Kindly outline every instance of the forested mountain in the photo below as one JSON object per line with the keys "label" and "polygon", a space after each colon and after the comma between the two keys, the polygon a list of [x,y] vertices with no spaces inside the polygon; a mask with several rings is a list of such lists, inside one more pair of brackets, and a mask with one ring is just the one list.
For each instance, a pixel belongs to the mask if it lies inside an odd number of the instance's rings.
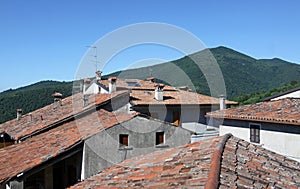
{"label": "forested mountain", "polygon": [[52,94],[56,92],[62,93],[64,98],[72,94],[72,82],[68,82],[46,81],[42,81],[25,87],[23,87],[16,89],[11,89],[0,93],[0,123],[1,123],[16,117],[16,111],[19,107],[23,109],[23,113],[27,113],[39,108],[40,108],[53,102]]}
{"label": "forested mountain", "polygon": [[[244,94],[254,93],[279,87],[292,81],[300,81],[300,65],[287,62],[278,58],[270,59],[255,59],[251,57],[228,48],[224,47],[218,47],[216,48],[211,48],[210,51],[217,61],[223,75],[226,87],[226,97],[231,98]],[[167,83],[170,83],[174,86],[187,86],[194,88],[199,93],[210,95],[210,91],[204,75],[199,68],[194,62],[194,61],[204,65],[208,55],[207,49],[183,58],[169,62],[152,66],[135,69],[121,71],[111,74],[124,78],[135,78],[144,79],[148,77],[152,77],[159,78]],[[180,79],[180,76],[183,71],[186,76]],[[187,81],[188,77],[192,82]]]}
{"label": "forested mountain", "polygon": [[[176,87],[181,86],[188,86],[195,89],[199,93],[210,95],[210,91],[205,76],[201,71],[194,61],[205,64],[207,59],[212,57],[206,56],[211,53],[214,56],[222,72],[226,86],[227,98],[243,101],[245,103],[251,103],[261,99],[260,92],[264,91],[268,94],[269,90],[273,89],[273,93],[280,87],[287,85],[300,83],[300,65],[287,62],[278,58],[270,59],[256,59],[228,48],[224,47],[210,48],[210,53],[207,53],[208,49],[201,51],[174,61],[147,67],[121,71],[110,74],[123,78],[131,78],[144,79],[148,77],[153,77],[158,78],[157,82],[164,82]],[[0,123],[16,117],[16,109],[21,108],[26,113],[42,107],[53,102],[53,98],[51,95],[55,92],[61,92],[64,98],[72,94],[72,82],[43,81],[24,87],[12,90],[8,90],[0,93]],[[256,95],[255,100],[250,98]],[[179,76],[184,75],[184,77]]]}

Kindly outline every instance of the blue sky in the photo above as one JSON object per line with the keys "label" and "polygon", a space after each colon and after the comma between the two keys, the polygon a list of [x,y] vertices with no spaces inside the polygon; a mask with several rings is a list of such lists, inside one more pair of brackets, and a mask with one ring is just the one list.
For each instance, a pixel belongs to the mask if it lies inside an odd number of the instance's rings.
{"label": "blue sky", "polygon": [[[241,1],[236,0],[216,1],[186,0],[188,1],[168,0],[162,1],[156,0],[146,1],[134,0],[120,1],[112,0],[108,1],[100,0],[34,0],[0,0],[0,56],[1,74],[0,91],[30,84],[43,80],[53,80],[66,81],[73,80],[74,76],[82,58],[88,49],[87,46],[93,44],[101,37],[121,27],[132,24],[144,22],[160,22],[174,25],[182,28],[194,34],[208,47],[225,46],[247,54],[256,58],[269,58],[278,57],[291,62],[300,63],[300,24],[300,1]],[[147,45],[143,47],[127,50],[115,58],[117,63],[109,65],[104,69],[104,73],[110,72],[130,67],[140,60],[154,58],[164,60],[171,60],[183,56],[174,50],[153,45]]]}

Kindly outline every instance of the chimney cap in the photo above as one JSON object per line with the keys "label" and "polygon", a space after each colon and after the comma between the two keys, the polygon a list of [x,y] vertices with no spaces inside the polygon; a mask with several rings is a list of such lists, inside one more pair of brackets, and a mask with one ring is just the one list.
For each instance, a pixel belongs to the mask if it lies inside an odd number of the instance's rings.
{"label": "chimney cap", "polygon": [[55,92],[55,93],[51,95],[56,98],[61,98],[62,96],[62,94],[57,92]]}
{"label": "chimney cap", "polygon": [[18,109],[17,110],[18,113],[22,113],[24,111],[20,108]]}
{"label": "chimney cap", "polygon": [[156,84],[153,86],[163,88],[166,86],[164,84],[158,83],[160,84]]}
{"label": "chimney cap", "polygon": [[94,73],[99,74],[103,73],[101,72],[103,71],[98,70]]}
{"label": "chimney cap", "polygon": [[83,79],[83,82],[88,84],[92,81],[88,78],[84,78],[86,79]]}

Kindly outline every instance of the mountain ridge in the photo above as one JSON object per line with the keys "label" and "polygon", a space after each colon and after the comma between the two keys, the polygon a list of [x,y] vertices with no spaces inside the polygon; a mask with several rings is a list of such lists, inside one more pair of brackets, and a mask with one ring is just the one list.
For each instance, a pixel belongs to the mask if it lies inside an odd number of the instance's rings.
{"label": "mountain ridge", "polygon": [[[157,82],[160,82],[172,85],[176,87],[181,86],[188,86],[199,93],[210,95],[210,90],[204,75],[192,59],[201,62],[208,58],[205,54],[208,50],[215,58],[222,72],[226,87],[227,98],[232,99],[237,96],[242,95],[262,92],[282,86],[292,82],[300,82],[300,65],[277,58],[267,59],[257,59],[224,46],[212,48],[203,50],[181,58],[176,60],[146,67],[120,71],[109,74],[102,78],[106,78],[112,75],[124,78],[129,78],[144,79],[148,77],[153,77],[157,78]],[[44,106],[53,102],[52,94],[55,92],[60,92],[66,97],[72,94],[72,82],[49,81],[42,81],[15,89],[10,89],[0,93],[0,123],[6,121],[15,117],[16,109],[23,108],[23,112],[27,113]],[[176,70],[176,73],[184,73],[187,77],[179,78],[178,74],[172,73],[172,70]]]}

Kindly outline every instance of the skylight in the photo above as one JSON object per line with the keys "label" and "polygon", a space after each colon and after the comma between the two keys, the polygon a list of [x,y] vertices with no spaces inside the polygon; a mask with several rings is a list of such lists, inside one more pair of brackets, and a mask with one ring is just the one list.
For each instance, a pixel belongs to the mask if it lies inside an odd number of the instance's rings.
{"label": "skylight", "polygon": [[139,87],[141,85],[137,82],[126,82],[128,86],[133,87]]}

